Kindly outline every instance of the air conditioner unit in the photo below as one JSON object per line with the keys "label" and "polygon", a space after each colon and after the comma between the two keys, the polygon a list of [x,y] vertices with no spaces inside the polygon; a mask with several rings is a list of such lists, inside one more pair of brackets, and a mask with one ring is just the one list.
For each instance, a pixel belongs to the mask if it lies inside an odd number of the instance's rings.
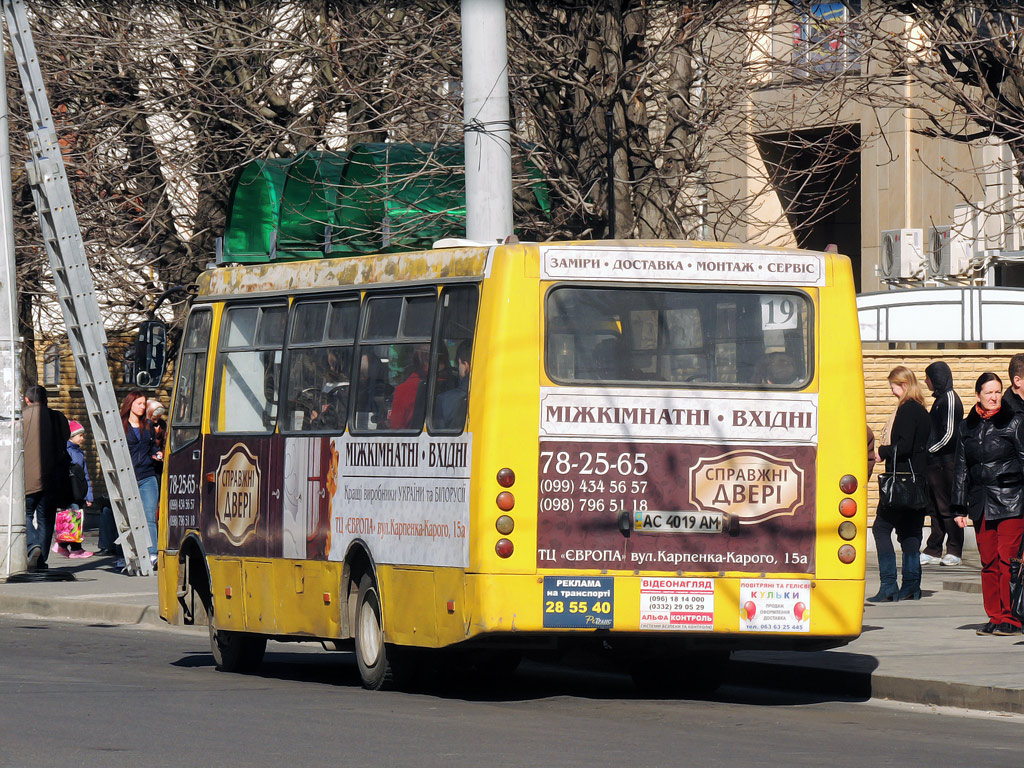
{"label": "air conditioner unit", "polygon": [[929,251],[926,265],[929,278],[939,278],[954,277],[964,274],[969,268],[972,252],[972,241],[957,231],[951,225],[931,227],[929,237]]}
{"label": "air conditioner unit", "polygon": [[921,229],[900,229],[881,231],[881,255],[879,269],[882,278],[888,280],[907,279],[924,276],[924,258]]}

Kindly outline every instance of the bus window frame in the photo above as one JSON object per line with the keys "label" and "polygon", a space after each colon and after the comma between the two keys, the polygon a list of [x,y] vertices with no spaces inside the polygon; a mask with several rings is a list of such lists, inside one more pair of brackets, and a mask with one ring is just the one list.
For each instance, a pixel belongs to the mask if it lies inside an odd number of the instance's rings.
{"label": "bus window frame", "polygon": [[[734,391],[801,392],[814,384],[817,373],[817,333],[815,300],[811,293],[796,286],[731,286],[727,284],[701,285],[686,283],[662,283],[558,281],[547,286],[542,296],[540,339],[544,374],[554,385],[584,387],[705,390],[718,389]],[[594,380],[566,380],[555,376],[549,368],[548,351],[548,302],[552,292],[566,288],[603,289],[624,289],[646,291],[684,291],[694,293],[748,293],[799,296],[806,304],[808,311],[807,322],[808,336],[807,340],[806,375],[799,383],[791,385],[769,385],[765,384],[688,381]]]}
{"label": "bus window frame", "polygon": [[[293,349],[305,350],[315,348],[307,344],[301,344],[296,347],[292,347],[291,336],[295,315],[298,307],[304,304],[323,303],[329,305],[334,302],[355,301],[358,306],[356,329],[351,345],[353,353],[349,366],[349,394],[342,426],[334,429],[291,429],[287,427],[288,420],[281,420],[281,404],[279,403],[277,426],[277,433],[291,435],[307,433],[322,436],[339,435],[345,432],[351,418],[354,389],[352,376],[355,371],[355,362],[358,358],[358,338],[363,318],[365,294],[356,287],[339,292],[303,294],[294,298],[288,306],[288,314],[283,345],[282,366],[282,379],[279,396],[282,402],[286,401],[284,395],[289,394],[284,390],[291,374],[292,353]],[[323,332],[326,338],[330,319],[330,314],[328,311]],[[330,341],[325,338],[322,344],[327,345]],[[334,344],[330,346],[341,346]]]}
{"label": "bus window frame", "polygon": [[[197,422],[184,425],[185,428],[195,428],[196,436],[171,448],[174,431],[183,427],[172,418],[168,418],[168,430],[167,434],[168,454],[176,454],[203,438],[203,420],[207,405],[206,381],[210,373],[209,362],[214,333],[214,303],[193,305],[184,323],[180,347],[175,364],[173,397],[169,416],[173,416],[180,392],[178,385],[182,362],[186,353],[193,353],[200,348],[186,347],[187,333],[194,315],[204,312],[208,314],[210,319],[209,335],[206,342],[205,353],[206,368],[204,368],[201,384],[203,395],[201,399]],[[197,384],[193,370],[193,388]]]}
{"label": "bus window frame", "polygon": [[[429,435],[448,436],[457,436],[465,433],[468,416],[468,407],[476,355],[477,328],[479,323],[480,315],[481,282],[459,282],[453,283],[441,284],[436,309],[435,325],[431,355],[430,378],[427,395],[428,399],[424,422],[424,429]],[[437,353],[433,345],[443,342],[441,337],[444,307],[442,299],[446,291],[470,287],[476,291],[477,304],[473,322],[472,336],[473,360],[471,360],[469,390],[467,390],[467,417],[458,428],[440,429],[432,429],[433,415],[433,410],[436,399],[436,375]],[[456,367],[456,376],[458,372]]]}
{"label": "bus window frame", "polygon": [[[253,306],[264,309],[283,307],[286,313],[283,339],[279,349],[281,356],[281,376],[285,371],[284,365],[291,303],[286,296],[272,295],[263,297],[248,297],[244,299],[223,302],[221,311],[214,356],[213,387],[209,397],[210,416],[209,425],[209,434],[215,436],[225,436],[237,435],[251,437],[269,436],[278,433],[281,411],[281,399],[282,382],[278,381],[277,394],[277,408],[272,428],[265,430],[219,430],[215,428],[215,394],[217,398],[216,405],[219,406],[220,389],[222,382],[223,367],[221,363],[222,353],[250,349],[263,349],[259,347],[227,348],[221,347],[228,327],[227,318],[230,311],[235,309]],[[255,331],[259,335],[259,325]]]}
{"label": "bus window frame", "polygon": [[[352,368],[354,375],[349,401],[348,432],[353,435],[364,436],[405,436],[422,434],[427,428],[427,410],[430,405],[431,376],[434,365],[434,343],[436,339],[441,289],[446,284],[440,283],[429,283],[404,286],[364,290],[363,295],[355,343]],[[355,420],[355,406],[359,393],[358,368],[364,346],[372,347],[384,344],[407,343],[413,344],[422,342],[407,340],[397,341],[372,337],[368,340],[363,338],[363,333],[372,300],[382,298],[396,297],[408,299],[433,296],[435,303],[431,334],[427,341],[429,348],[428,378],[426,392],[427,401],[425,405],[423,422],[418,429],[408,428],[403,429],[383,428],[374,429],[357,427]],[[399,320],[399,329],[403,326],[405,306]]]}

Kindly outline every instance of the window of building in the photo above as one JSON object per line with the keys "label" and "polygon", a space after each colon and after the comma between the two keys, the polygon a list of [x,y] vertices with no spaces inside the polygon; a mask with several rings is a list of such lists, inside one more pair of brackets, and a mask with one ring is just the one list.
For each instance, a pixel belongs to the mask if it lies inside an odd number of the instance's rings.
{"label": "window of building", "polygon": [[793,64],[806,75],[859,74],[861,65],[857,34],[857,18],[860,13],[860,0],[816,3],[804,0],[795,6],[799,17],[794,25]]}
{"label": "window of building", "polygon": [[43,359],[43,379],[42,383],[44,387],[51,388],[59,387],[60,383],[60,348],[58,344],[52,344],[45,349]]}

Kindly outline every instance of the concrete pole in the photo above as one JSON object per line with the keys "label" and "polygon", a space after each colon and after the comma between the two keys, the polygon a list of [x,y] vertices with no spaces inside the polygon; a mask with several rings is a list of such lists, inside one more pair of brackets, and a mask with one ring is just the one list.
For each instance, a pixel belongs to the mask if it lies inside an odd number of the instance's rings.
{"label": "concrete pole", "polygon": [[12,198],[11,162],[9,144],[9,124],[4,57],[0,49],[0,266],[0,403],[0,581],[4,581],[12,575],[26,570],[24,467],[22,459],[22,404],[20,375],[19,346],[17,332],[17,297]]}
{"label": "concrete pole", "polygon": [[461,5],[466,183],[467,239],[491,243],[502,240],[513,232],[511,161],[505,11],[504,0],[462,0]]}

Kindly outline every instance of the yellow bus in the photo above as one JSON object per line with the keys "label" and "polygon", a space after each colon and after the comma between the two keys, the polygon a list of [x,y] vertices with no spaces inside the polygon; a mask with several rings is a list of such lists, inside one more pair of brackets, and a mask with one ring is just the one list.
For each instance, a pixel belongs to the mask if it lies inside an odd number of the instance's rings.
{"label": "yellow bus", "polygon": [[733,649],[817,649],[842,645],[860,634],[864,593],[866,457],[864,391],[851,266],[843,255],[716,243],[611,241],[440,247],[420,252],[215,268],[204,273],[180,343],[159,519],[160,616],[172,624],[208,623],[215,662],[224,670],[247,670],[261,663],[267,639],[320,641],[332,649],[354,649],[363,684],[371,690],[400,682],[426,655],[412,650],[447,648],[459,658],[505,665],[523,651],[563,652],[588,644],[622,658],[639,683],[713,688]]}

